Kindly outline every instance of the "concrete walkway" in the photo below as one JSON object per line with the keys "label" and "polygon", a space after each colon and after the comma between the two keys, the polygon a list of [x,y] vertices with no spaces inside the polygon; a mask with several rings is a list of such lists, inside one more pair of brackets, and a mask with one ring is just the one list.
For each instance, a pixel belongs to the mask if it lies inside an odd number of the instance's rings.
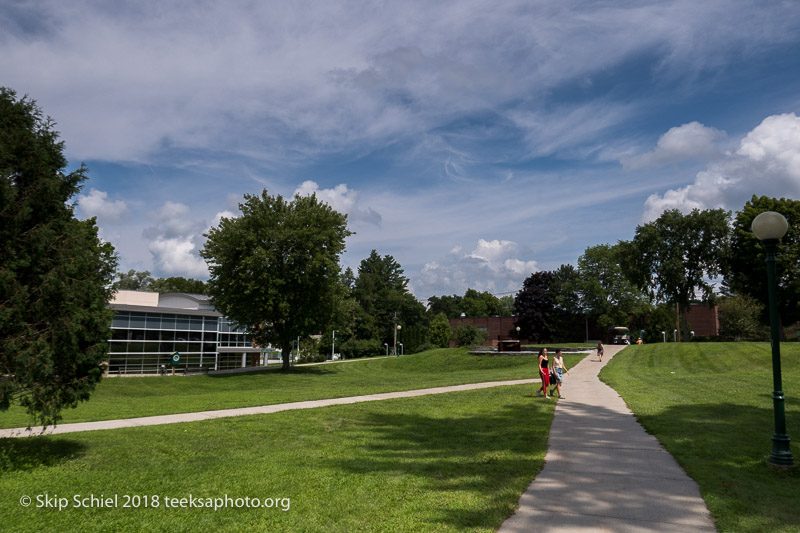
{"label": "concrete walkway", "polygon": [[62,424],[44,429],[43,427],[0,429],[0,438],[24,437],[34,435],[44,435],[134,427],[157,425],[197,421],[228,417],[273,413],[290,410],[303,409],[349,404],[398,398],[403,398],[504,386],[539,383],[539,378],[535,379],[489,382],[384,393],[351,397],[336,398],[221,410],[196,412],[91,422]]}
{"label": "concrete walkway", "polygon": [[[620,396],[597,378],[600,369],[623,347],[607,346],[602,363],[592,354],[573,368],[561,388],[565,399],[558,402],[549,438],[545,466],[520,499],[518,511],[503,523],[498,533],[581,532],[709,532],[716,531],[696,483],[688,477],[670,454],[640,426]],[[535,401],[549,401],[539,397]]]}

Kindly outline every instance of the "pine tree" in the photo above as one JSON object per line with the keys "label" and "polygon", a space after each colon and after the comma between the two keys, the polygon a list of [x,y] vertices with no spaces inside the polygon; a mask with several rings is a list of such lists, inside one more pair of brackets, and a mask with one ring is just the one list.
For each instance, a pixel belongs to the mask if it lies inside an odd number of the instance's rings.
{"label": "pine tree", "polygon": [[112,315],[106,304],[111,296],[110,287],[117,260],[112,246],[99,240],[94,219],[83,221],[75,219],[70,201],[79,191],[88,170],[84,167],[69,173],[64,172],[67,162],[52,120],[44,117],[35,102],[25,97],[18,99],[14,90],[0,87],[0,410],[7,410],[13,403],[27,408],[33,422],[49,425],[59,421],[61,410],[87,399],[102,375],[101,362],[105,359]]}

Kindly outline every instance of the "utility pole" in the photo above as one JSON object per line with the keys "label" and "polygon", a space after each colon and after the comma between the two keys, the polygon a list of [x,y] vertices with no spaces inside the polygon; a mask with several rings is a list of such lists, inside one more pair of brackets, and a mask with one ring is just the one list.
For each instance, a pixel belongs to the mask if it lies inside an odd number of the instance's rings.
{"label": "utility pole", "polygon": [[393,355],[397,356],[397,350],[396,352],[397,346],[397,313],[395,310],[393,320],[393,333],[394,337],[393,348]]}

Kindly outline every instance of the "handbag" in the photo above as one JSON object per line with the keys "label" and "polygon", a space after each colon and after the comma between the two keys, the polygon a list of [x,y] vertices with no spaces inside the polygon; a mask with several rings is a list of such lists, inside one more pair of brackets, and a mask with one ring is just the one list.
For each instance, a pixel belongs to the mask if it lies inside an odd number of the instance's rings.
{"label": "handbag", "polygon": [[552,383],[556,382],[557,378],[557,377],[554,371],[550,369],[549,378],[550,383]]}

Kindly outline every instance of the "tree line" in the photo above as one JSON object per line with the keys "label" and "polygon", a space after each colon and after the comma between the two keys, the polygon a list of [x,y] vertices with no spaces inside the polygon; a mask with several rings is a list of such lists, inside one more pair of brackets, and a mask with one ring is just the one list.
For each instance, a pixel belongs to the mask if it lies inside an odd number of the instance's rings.
{"label": "tree line", "polygon": [[767,310],[763,304],[767,294],[767,277],[764,250],[750,228],[754,218],[763,211],[778,211],[788,219],[790,229],[779,245],[777,263],[780,319],[783,327],[800,322],[800,200],[753,196],[735,215],[723,209],[694,210],[686,214],[676,210],[667,210],[656,220],[637,226],[632,240],[588,247],[577,262],[579,266],[563,265],[554,271],[533,273],[524,283],[515,300],[514,309],[523,336],[535,341],[550,340],[573,340],[582,338],[581,331],[590,326],[592,336],[602,339],[602,332],[610,326],[626,326],[635,331],[645,330],[645,343],[660,340],[661,331],[678,330],[679,338],[691,335],[685,317],[691,303],[720,304],[720,337],[730,339],[766,339]]}

